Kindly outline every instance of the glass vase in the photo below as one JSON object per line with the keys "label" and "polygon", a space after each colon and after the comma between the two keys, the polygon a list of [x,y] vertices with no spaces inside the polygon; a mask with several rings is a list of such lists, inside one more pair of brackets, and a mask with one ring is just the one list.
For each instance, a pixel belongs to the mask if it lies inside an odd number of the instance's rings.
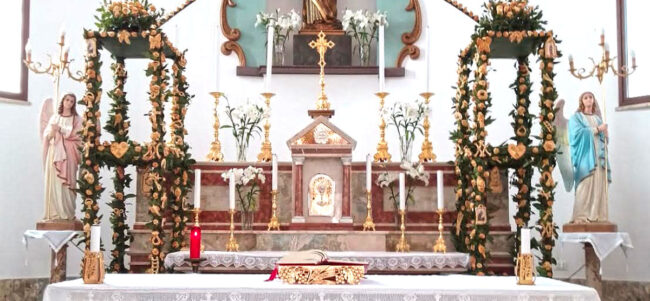
{"label": "glass vase", "polygon": [[400,148],[401,162],[402,164],[407,163],[411,163],[412,152],[413,146],[413,139],[401,139],[400,142]]}
{"label": "glass vase", "polygon": [[282,66],[284,65],[285,57],[285,47],[284,40],[280,40],[274,45],[273,64],[275,66]]}
{"label": "glass vase", "polygon": [[242,230],[253,230],[254,215],[255,211],[241,211],[241,224]]}
{"label": "glass vase", "polygon": [[359,43],[358,52],[360,63],[360,65],[365,67],[370,65],[370,44]]}
{"label": "glass vase", "polygon": [[247,160],[246,155],[247,151],[248,143],[237,143],[236,151],[237,161],[240,162],[246,162]]}

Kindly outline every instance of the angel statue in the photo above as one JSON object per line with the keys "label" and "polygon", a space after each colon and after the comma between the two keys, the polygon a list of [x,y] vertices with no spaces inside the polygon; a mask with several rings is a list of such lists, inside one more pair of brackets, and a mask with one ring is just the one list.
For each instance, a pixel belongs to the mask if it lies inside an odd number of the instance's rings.
{"label": "angel statue", "polygon": [[75,220],[75,201],[76,195],[75,191],[78,167],[81,157],[79,150],[81,139],[79,132],[81,128],[82,121],[76,110],[76,96],[70,92],[62,97],[55,112],[53,108],[53,100],[49,98],[45,100],[42,106],[40,116],[40,133],[43,146],[44,180],[44,200],[45,206],[44,221],[63,220]]}
{"label": "angel statue", "polygon": [[[579,98],[579,106],[577,111],[568,121],[568,130],[566,119],[563,118],[563,112],[564,100],[558,102],[558,109],[556,124],[558,135],[558,149],[563,153],[558,156],[558,161],[564,181],[565,189],[570,192],[572,186],[575,185],[575,200],[571,223],[576,224],[582,224],[608,221],[608,211],[607,182],[611,182],[611,169],[606,157],[606,150],[608,139],[607,125],[601,120],[599,107],[592,92],[583,92]],[[570,156],[567,155],[567,149],[570,149]]]}

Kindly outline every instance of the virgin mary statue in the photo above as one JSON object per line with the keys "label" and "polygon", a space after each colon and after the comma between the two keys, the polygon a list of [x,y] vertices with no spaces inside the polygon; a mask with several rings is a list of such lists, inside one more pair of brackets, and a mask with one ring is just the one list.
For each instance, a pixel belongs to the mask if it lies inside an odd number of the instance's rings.
{"label": "virgin mary statue", "polygon": [[608,221],[608,209],[607,182],[611,182],[611,169],[606,157],[606,150],[608,138],[607,125],[601,120],[598,106],[593,94],[589,92],[583,92],[579,99],[579,107],[577,111],[569,120],[569,138],[571,158],[576,189],[572,223],[581,223],[604,222]]}
{"label": "virgin mary statue", "polygon": [[64,96],[53,113],[51,99],[45,101],[41,114],[41,134],[43,145],[44,179],[44,199],[45,211],[43,219],[47,221],[58,220],[73,220],[75,216],[75,193],[78,165],[80,161],[80,154],[78,149],[81,143],[81,139],[78,133],[81,128],[82,121],[76,111],[76,95],[69,93]]}

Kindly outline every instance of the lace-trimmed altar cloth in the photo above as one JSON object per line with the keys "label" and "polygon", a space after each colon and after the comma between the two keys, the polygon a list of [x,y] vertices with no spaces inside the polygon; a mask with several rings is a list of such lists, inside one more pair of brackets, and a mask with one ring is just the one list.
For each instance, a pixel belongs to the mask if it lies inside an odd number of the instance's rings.
{"label": "lace-trimmed altar cloth", "polygon": [[73,280],[49,285],[44,292],[44,301],[84,300],[112,300],[201,301],[243,301],[247,300],[266,301],[286,300],[295,301],[408,301],[425,300],[448,301],[596,301],[600,298],[594,289],[543,277],[537,277],[535,285],[517,286],[515,277],[505,276],[435,275],[418,276],[410,275],[370,275],[358,285],[289,285],[278,280],[265,282],[267,275],[249,274],[107,274],[103,284],[95,285],[84,285],[81,279]]}
{"label": "lace-trimmed altar cloth", "polygon": [[[384,271],[434,269],[454,269],[467,270],[469,262],[469,255],[464,253],[443,253],[421,252],[398,253],[392,252],[326,252],[329,259],[336,260],[364,262],[369,262],[368,271]],[[283,251],[261,251],[239,252],[207,251],[200,254],[207,259],[201,263],[201,267],[223,267],[244,268],[250,270],[268,271],[273,270],[277,261],[288,253]],[[184,266],[188,266],[184,259],[189,257],[189,251],[181,251],[168,254],[165,258],[164,264],[166,268],[171,269]]]}
{"label": "lace-trimmed altar cloth", "polygon": [[613,251],[620,246],[620,247],[627,257],[627,250],[633,247],[629,234],[625,232],[577,232],[569,233],[565,232],[559,234],[559,241],[563,243],[588,243],[592,245],[596,254],[600,261],[607,257]]}

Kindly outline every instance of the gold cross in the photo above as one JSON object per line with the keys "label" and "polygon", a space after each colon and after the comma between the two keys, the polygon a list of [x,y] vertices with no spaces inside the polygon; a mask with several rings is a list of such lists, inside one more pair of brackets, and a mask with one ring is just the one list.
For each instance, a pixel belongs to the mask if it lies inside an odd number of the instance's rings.
{"label": "gold cross", "polygon": [[336,44],[331,41],[325,39],[326,35],[322,30],[318,35],[318,39],[310,42],[309,45],[312,49],[316,49],[319,53],[320,57],[318,64],[320,67],[320,82],[321,90],[320,95],[317,102],[317,110],[330,110],[330,105],[327,100],[327,97],[325,93],[324,68],[326,64],[325,59],[325,54],[328,48],[333,48]]}

